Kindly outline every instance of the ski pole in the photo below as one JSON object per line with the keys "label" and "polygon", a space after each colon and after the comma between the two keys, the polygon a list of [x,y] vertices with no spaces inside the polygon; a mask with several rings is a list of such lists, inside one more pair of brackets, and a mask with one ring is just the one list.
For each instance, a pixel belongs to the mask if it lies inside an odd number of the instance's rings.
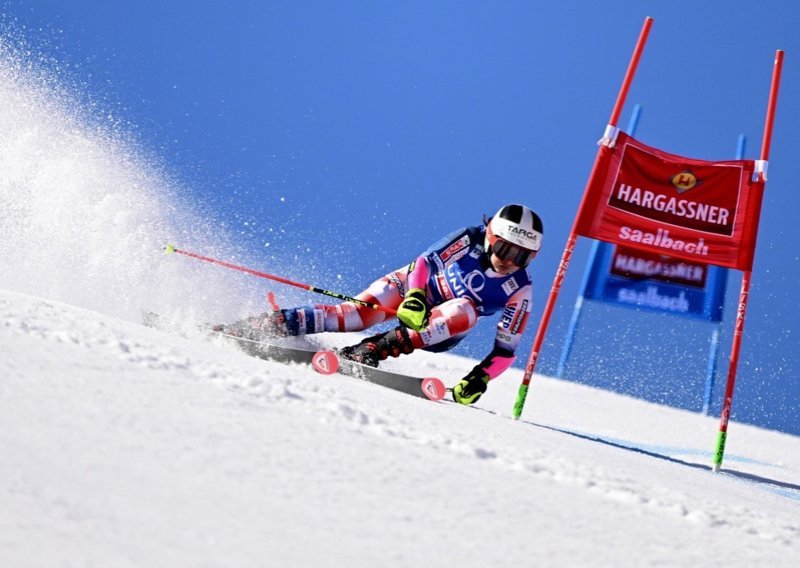
{"label": "ski pole", "polygon": [[363,300],[348,296],[332,291],[326,290],[310,285],[290,280],[279,276],[258,271],[248,268],[180,249],[175,248],[172,244],[168,244],[164,247],[165,253],[170,254],[176,253],[199,260],[270,280],[334,298],[344,301],[367,307],[384,312],[392,316],[396,316],[396,310]]}

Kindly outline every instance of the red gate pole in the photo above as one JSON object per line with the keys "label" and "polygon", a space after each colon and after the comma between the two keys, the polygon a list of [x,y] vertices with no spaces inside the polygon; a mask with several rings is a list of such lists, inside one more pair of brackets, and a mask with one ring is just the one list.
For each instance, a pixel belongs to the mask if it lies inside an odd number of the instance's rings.
{"label": "red gate pole", "polygon": [[556,301],[561,289],[574,249],[577,238],[577,228],[578,222],[587,200],[588,190],[592,185],[599,169],[600,159],[604,152],[609,152],[614,145],[618,130],[616,126],[618,121],[651,28],[654,20],[650,17],[646,17],[621,87],[591,172],[577,213],[557,270],[532,347],[513,410],[513,419],[518,420],[521,416],[531,379],[538,361],[539,355]]}
{"label": "red gate pole", "polygon": [[[743,276],[731,350],[727,382],[713,462],[713,472],[719,472],[722,464],[727,437],[727,431],[732,405],[739,358],[751,282],[752,271],[745,271]],[[766,183],[767,179],[766,172],[771,146],[771,140],[777,103],[777,97],[780,84],[784,51],[778,50],[775,57],[770,93],[762,145],[760,163],[756,168],[759,182]]]}

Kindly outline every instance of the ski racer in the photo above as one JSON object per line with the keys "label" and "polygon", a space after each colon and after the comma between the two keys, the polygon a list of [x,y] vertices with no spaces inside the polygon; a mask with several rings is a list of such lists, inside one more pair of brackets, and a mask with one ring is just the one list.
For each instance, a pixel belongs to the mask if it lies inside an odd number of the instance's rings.
{"label": "ski racer", "polygon": [[[407,266],[383,276],[357,295],[357,299],[395,309],[401,325],[389,331],[368,337],[359,343],[338,350],[341,357],[376,367],[380,361],[419,349],[435,352],[448,351],[464,338],[480,318],[500,313],[492,351],[452,389],[454,401],[467,405],[475,403],[487,389],[488,383],[512,366],[531,308],[531,280],[526,268],[540,250],[543,234],[543,224],[537,214],[523,205],[511,204],[503,207],[483,225],[466,227],[443,238]],[[214,326],[214,330],[257,341],[278,337],[294,336],[324,332],[348,332],[365,330],[387,319],[387,313],[348,302],[336,305],[311,305],[269,312],[230,324]]]}

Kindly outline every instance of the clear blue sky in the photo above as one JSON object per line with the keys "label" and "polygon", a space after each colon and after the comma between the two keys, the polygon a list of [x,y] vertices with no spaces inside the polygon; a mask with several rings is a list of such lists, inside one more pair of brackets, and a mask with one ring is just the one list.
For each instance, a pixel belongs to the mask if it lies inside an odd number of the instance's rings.
{"label": "clear blue sky", "polygon": [[[166,2],[28,1],[1,1],[4,22],[61,63],[87,94],[128,126],[148,151],[253,252],[261,267],[346,293],[355,293],[377,276],[403,264],[448,230],[475,223],[507,201],[526,202],[545,219],[545,247],[532,267],[535,289],[534,313],[521,359],[525,359],[602,133],[645,16],[656,20],[623,116],[623,127],[635,102],[644,106],[637,137],[669,152],[705,159],[733,159],[739,133],[748,135],[747,158],[758,158],[775,49],[787,51],[733,417],[800,433],[800,302],[797,291],[800,274],[800,195],[795,188],[800,141],[797,130],[800,8],[794,0],[770,2],[624,1],[520,2],[418,1]],[[587,310],[576,348],[578,378],[648,398],[700,408],[709,325],[595,306]],[[582,240],[573,260],[538,370],[554,372],[590,245]],[[730,279],[715,409],[718,413],[740,279],[736,273]],[[487,324],[461,351],[480,358],[490,349],[491,324]]]}

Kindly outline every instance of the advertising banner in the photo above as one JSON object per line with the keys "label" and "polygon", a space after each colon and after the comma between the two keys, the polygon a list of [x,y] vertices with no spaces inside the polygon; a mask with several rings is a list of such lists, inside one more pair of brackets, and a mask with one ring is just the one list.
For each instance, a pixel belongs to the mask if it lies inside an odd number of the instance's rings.
{"label": "advertising banner", "polygon": [[672,155],[648,146],[621,132],[614,148],[604,148],[598,159],[597,172],[586,192],[586,202],[578,219],[577,234],[659,255],[664,255],[704,265],[708,264],[751,271],[760,214],[764,183],[753,181],[754,160],[709,162]]}
{"label": "advertising banner", "polygon": [[727,279],[727,269],[626,247],[599,242],[582,295],[587,299],[638,309],[665,313],[719,323],[722,319]]}

